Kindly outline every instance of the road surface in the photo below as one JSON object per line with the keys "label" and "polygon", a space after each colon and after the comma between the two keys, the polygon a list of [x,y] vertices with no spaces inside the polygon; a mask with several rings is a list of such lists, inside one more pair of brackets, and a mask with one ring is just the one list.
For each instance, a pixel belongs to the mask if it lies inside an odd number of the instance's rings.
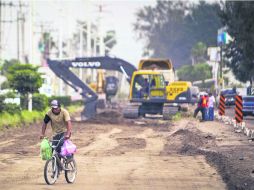
{"label": "road surface", "polygon": [[[110,189],[112,190],[117,189],[178,189],[185,190],[203,189],[207,190],[214,189],[238,189],[235,187],[243,187],[250,188],[254,180],[250,175],[254,157],[249,151],[253,149],[248,141],[243,140],[244,137],[234,133],[225,126],[217,122],[211,122],[201,123],[191,118],[183,118],[179,121],[165,121],[158,119],[149,119],[127,120],[120,117],[119,112],[111,112],[103,114],[92,120],[85,122],[73,122],[73,132],[72,141],[78,146],[78,151],[75,156],[78,166],[78,172],[76,180],[74,184],[66,184],[63,173],[53,186],[46,185],[43,176],[43,169],[45,162],[40,159],[39,154],[39,143],[40,125],[36,124],[26,127],[15,129],[7,129],[0,133],[0,149],[1,153],[0,158],[0,169],[1,173],[0,177],[1,189],[17,189],[21,190],[44,189],[89,189],[93,190]],[[232,157],[233,150],[236,157]],[[248,151],[245,155],[244,150]]]}

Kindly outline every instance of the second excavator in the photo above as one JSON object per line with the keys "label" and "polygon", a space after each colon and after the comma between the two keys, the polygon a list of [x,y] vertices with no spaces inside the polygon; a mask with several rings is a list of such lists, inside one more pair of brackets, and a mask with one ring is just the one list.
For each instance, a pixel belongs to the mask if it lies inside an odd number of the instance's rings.
{"label": "second excavator", "polygon": [[171,61],[167,59],[149,59],[145,60],[141,60],[139,64],[139,70],[135,71],[132,75],[129,97],[130,103],[123,111],[124,117],[129,118],[137,118],[140,116],[144,116],[147,114],[159,114],[163,115],[163,119],[167,120],[172,118],[181,108],[182,103],[183,104],[196,102],[195,101],[192,90],[193,88],[190,82],[186,81],[174,81],[175,77],[174,69]]}

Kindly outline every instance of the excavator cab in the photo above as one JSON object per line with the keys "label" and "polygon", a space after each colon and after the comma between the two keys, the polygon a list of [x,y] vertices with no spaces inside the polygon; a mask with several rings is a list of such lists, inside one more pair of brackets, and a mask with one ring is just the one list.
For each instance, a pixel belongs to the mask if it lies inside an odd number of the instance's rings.
{"label": "excavator cab", "polygon": [[178,107],[167,103],[167,99],[166,82],[162,73],[158,71],[150,70],[140,70],[134,72],[132,78],[130,89],[130,93],[129,97],[130,101],[130,104],[126,106],[123,112],[125,118],[137,118],[140,116],[144,116],[147,114],[158,114],[163,115],[163,119],[169,119],[178,112]]}
{"label": "excavator cab", "polygon": [[166,90],[165,81],[163,76],[161,73],[154,71],[149,71],[141,70],[143,71],[138,71],[133,74],[133,79],[132,79],[130,95],[129,97],[131,101],[140,102],[149,101],[147,100],[156,99],[165,99],[165,88]]}
{"label": "excavator cab", "polygon": [[105,78],[105,82],[104,91],[106,95],[106,98],[107,102],[111,103],[109,102],[111,102],[111,98],[116,95],[118,90],[118,86],[119,80],[114,76],[108,76]]}

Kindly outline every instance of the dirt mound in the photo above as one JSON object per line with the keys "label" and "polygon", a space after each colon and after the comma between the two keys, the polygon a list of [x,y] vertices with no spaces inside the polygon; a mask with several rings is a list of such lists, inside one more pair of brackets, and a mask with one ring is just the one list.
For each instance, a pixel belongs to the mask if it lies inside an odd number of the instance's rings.
{"label": "dirt mound", "polygon": [[[253,161],[253,147],[249,147],[248,144],[243,146],[237,145],[230,145],[219,147],[216,144],[216,138],[209,134],[201,132],[201,131],[189,122],[184,128],[176,131],[167,137],[167,142],[164,147],[164,149],[161,153],[161,155],[181,154],[182,155],[204,155],[208,163],[216,168],[222,177],[224,181],[227,185],[227,188],[231,190],[253,190],[254,184],[254,175],[252,175],[252,171],[254,168]],[[245,167],[252,165],[253,167]]]}
{"label": "dirt mound", "polygon": [[165,155],[166,154],[178,153],[181,154],[197,154],[199,149],[205,149],[210,147],[215,146],[215,137],[212,136],[208,134],[203,134],[199,131],[198,130],[180,129],[175,132],[169,136],[167,138],[167,142],[161,154]]}

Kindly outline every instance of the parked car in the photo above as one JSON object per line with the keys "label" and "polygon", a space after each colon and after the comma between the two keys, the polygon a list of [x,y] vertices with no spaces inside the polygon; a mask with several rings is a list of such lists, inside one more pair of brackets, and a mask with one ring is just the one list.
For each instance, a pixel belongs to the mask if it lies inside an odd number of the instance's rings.
{"label": "parked car", "polygon": [[242,97],[243,101],[243,116],[247,116],[249,115],[254,116],[254,96],[244,96]]}
{"label": "parked car", "polygon": [[228,94],[226,95],[225,96],[225,105],[228,106],[235,105],[235,98],[236,94]]}

